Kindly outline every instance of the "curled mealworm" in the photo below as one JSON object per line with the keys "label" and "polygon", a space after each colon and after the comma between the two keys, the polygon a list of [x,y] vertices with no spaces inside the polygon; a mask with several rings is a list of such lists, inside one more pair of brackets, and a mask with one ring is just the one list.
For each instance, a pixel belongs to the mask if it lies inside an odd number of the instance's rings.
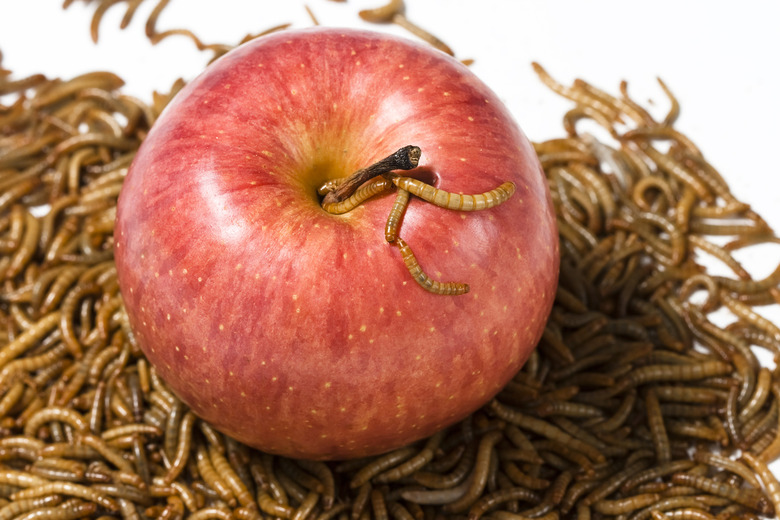
{"label": "curled mealworm", "polygon": [[73,410],[68,408],[55,406],[49,406],[38,411],[30,417],[25,425],[24,434],[30,436],[34,436],[42,425],[48,422],[55,421],[64,422],[70,425],[77,431],[86,431],[88,428],[88,424],[80,414]]}

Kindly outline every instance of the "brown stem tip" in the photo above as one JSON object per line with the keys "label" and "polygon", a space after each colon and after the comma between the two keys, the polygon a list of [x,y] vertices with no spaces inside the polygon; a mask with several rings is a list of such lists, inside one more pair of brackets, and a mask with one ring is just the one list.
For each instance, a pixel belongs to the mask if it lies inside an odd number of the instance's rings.
{"label": "brown stem tip", "polygon": [[421,150],[418,146],[408,145],[401,148],[392,154],[369,166],[359,170],[354,173],[343,183],[337,188],[326,195],[321,204],[328,204],[341,202],[354,193],[360,185],[375,177],[386,174],[395,170],[410,170],[417,167],[421,154]]}

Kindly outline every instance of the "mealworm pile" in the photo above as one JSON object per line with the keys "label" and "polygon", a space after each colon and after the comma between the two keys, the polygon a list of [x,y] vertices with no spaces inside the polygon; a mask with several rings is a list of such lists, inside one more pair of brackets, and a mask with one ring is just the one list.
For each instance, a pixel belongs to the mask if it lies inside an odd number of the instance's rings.
{"label": "mealworm pile", "polygon": [[[94,73],[63,81],[38,75],[18,79],[0,69],[0,114],[0,518],[256,518],[366,520],[431,520],[442,517],[506,520],[533,518],[716,519],[771,517],[780,509],[780,485],[766,465],[780,454],[780,384],[776,371],[760,364],[756,351],[780,357],[780,329],[756,310],[779,302],[780,267],[763,279],[754,279],[736,258],[742,249],[778,241],[769,226],[732,192],[690,139],[673,127],[680,107],[666,87],[671,109],[660,122],[629,96],[625,84],[615,96],[579,80],[566,87],[535,66],[542,81],[575,104],[563,119],[564,136],[534,145],[547,174],[558,216],[562,259],[556,302],[543,338],[526,365],[494,400],[466,420],[416,444],[373,458],[329,463],[287,459],[252,450],[219,433],[188,410],[166,386],[133,343],[118,290],[112,248],[116,198],[134,152],[180,83],[148,104],[123,94],[121,79],[110,73]],[[731,275],[715,275],[700,259],[716,259]],[[586,124],[595,125],[607,138],[579,131]],[[731,316],[725,327],[712,319],[715,312]]]}

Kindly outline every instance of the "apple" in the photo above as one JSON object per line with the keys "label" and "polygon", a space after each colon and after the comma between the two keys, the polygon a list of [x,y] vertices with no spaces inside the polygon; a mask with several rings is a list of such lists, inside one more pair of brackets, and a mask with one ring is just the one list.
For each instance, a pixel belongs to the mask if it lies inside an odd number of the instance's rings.
{"label": "apple", "polygon": [[[309,459],[344,459],[383,452],[425,437],[468,416],[495,395],[518,371],[539,340],[554,298],[558,272],[558,236],[549,191],[534,150],[500,99],[460,62],[425,45],[382,33],[331,28],[285,31],[244,44],[215,62],[178,94],[156,122],[131,165],[119,199],[115,233],[115,256],[121,290],[135,340],[172,390],[201,417],[239,441],[271,453]],[[339,216],[323,211],[317,188],[327,181],[347,176],[410,144],[421,148],[418,168],[403,173],[455,193],[483,193],[509,180],[517,191],[500,207],[469,213],[440,208],[413,196],[399,231],[431,278],[469,283],[467,295],[447,296],[426,292],[413,280],[397,248],[384,240],[384,225],[395,199],[392,189]]]}

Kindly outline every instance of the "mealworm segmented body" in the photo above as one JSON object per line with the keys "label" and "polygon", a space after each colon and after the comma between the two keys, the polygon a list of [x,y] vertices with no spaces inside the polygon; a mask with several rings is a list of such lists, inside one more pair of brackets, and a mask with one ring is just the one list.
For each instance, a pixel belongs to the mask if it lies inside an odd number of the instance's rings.
{"label": "mealworm segmented body", "polygon": [[408,244],[401,237],[396,237],[395,242],[399,249],[402,257],[407,268],[415,281],[426,290],[434,294],[451,295],[458,295],[467,293],[470,290],[468,284],[453,282],[440,282],[432,279],[422,269]]}
{"label": "mealworm segmented body", "polygon": [[410,194],[407,190],[398,187],[396,199],[389,215],[388,218],[385,229],[385,237],[387,241],[391,243],[395,241],[398,235],[398,231],[400,224],[409,202]]}
{"label": "mealworm segmented body", "polygon": [[346,199],[340,202],[330,203],[323,203],[322,208],[329,213],[339,215],[351,211],[368,199],[387,189],[391,186],[391,182],[383,177],[380,177],[361,187]]}
{"label": "mealworm segmented body", "polygon": [[443,208],[461,211],[475,211],[492,208],[501,204],[510,198],[515,191],[516,187],[513,182],[506,182],[494,189],[481,194],[467,195],[452,193],[436,188],[419,180],[408,177],[392,177],[393,183],[399,188],[408,191],[412,194],[435,205]]}

